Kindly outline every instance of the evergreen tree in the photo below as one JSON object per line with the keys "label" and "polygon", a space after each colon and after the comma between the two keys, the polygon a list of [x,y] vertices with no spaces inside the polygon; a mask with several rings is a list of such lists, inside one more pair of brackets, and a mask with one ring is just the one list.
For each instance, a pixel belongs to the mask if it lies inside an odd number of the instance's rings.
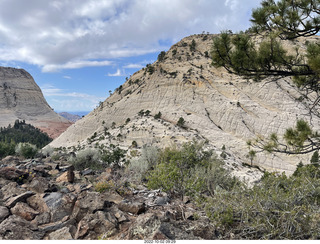
{"label": "evergreen tree", "polygon": [[22,143],[28,143],[33,144],[37,146],[37,148],[41,148],[45,146],[53,140],[46,134],[42,132],[37,128],[29,124],[26,124],[24,120],[22,121],[16,120],[13,126],[10,125],[6,128],[2,128],[0,132],[0,158],[10,155],[15,155],[15,148],[17,144]]}
{"label": "evergreen tree", "polygon": [[[228,32],[222,32],[220,36],[214,38],[211,55],[214,67],[223,67],[231,73],[237,74],[249,78],[253,78],[258,81],[268,77],[281,78],[286,77],[290,77],[301,90],[306,92],[313,91],[319,94],[320,88],[320,42],[316,39],[309,42],[305,42],[306,47],[305,51],[293,41],[302,37],[309,37],[317,34],[320,29],[320,0],[263,0],[259,8],[253,10],[251,22],[252,26],[248,31],[235,34]],[[248,142],[249,146],[253,146],[263,151],[288,153],[289,154],[296,154],[309,153],[320,149],[320,136],[311,129],[306,121],[298,120],[295,128],[288,128],[284,136],[285,143],[281,143],[278,139],[277,135],[272,134],[267,141],[259,138],[253,142]],[[295,49],[295,54],[289,53],[283,46],[283,42],[290,40]],[[314,110],[314,105],[309,110],[319,116],[318,112]],[[320,100],[319,95],[314,104],[316,105]],[[255,43],[260,38],[262,42]]]}

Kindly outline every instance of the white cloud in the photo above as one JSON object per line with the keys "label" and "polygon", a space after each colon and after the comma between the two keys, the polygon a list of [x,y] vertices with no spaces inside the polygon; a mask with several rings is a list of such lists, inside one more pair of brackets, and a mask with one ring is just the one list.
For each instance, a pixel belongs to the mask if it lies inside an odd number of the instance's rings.
{"label": "white cloud", "polygon": [[121,72],[120,68],[119,70],[118,68],[117,71],[113,74],[108,73],[108,76],[113,77],[125,76],[126,74]]}
{"label": "white cloud", "polygon": [[68,76],[63,76],[63,78],[68,79],[72,79],[72,77]]}
{"label": "white cloud", "polygon": [[73,92],[69,92],[65,90],[47,84],[40,87],[49,104],[53,107],[58,111],[90,111],[98,105],[100,101],[104,101],[106,97],[100,97],[84,93]]}
{"label": "white cloud", "polygon": [[144,67],[146,65],[138,64],[130,64],[123,66],[123,68],[132,69],[140,69]]}
{"label": "white cloud", "polygon": [[108,66],[112,64],[112,62],[108,61],[77,61],[75,62],[69,62],[65,64],[58,64],[44,65],[42,69],[43,72],[55,72],[64,69],[76,69],[86,67]]}
{"label": "white cloud", "polygon": [[[37,65],[41,67],[43,72],[53,72],[65,69],[73,69],[91,66],[101,66],[110,65],[109,61],[101,61],[121,57],[127,57],[156,52],[166,49],[175,42],[186,36],[207,31],[211,33],[218,33],[222,30],[230,29],[234,31],[246,29],[249,25],[249,19],[248,14],[252,8],[259,6],[260,0],[154,0],[71,0],[67,1],[63,0],[46,1],[40,0],[25,1],[17,0],[1,0],[0,5],[0,61],[19,61]],[[164,46],[162,41],[166,41]]]}

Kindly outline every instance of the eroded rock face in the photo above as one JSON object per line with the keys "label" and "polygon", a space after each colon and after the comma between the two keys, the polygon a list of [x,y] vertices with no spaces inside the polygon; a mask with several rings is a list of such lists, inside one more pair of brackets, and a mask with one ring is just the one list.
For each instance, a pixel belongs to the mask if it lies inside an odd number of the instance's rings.
{"label": "eroded rock face", "polygon": [[[139,148],[146,144],[162,147],[193,140],[202,141],[208,140],[211,147],[221,154],[221,148],[225,145],[226,160],[231,164],[237,165],[235,169],[239,176],[248,177],[249,172],[245,171],[241,166],[242,162],[249,164],[247,141],[261,135],[266,137],[272,133],[283,134],[287,128],[295,125],[297,119],[304,119],[312,123],[316,130],[319,129],[320,121],[318,117],[309,115],[308,99],[301,101],[301,95],[290,79],[275,79],[271,78],[260,82],[248,81],[238,76],[229,74],[223,69],[215,69],[211,64],[210,52],[214,35],[194,35],[185,38],[171,47],[166,53],[163,61],[157,61],[150,66],[135,73],[118,89],[96,109],[73,125],[63,134],[51,143],[52,147],[69,146],[77,146],[79,141],[85,146],[88,139],[96,132],[98,138],[104,135],[104,129],[109,127],[110,136],[106,136],[104,140],[98,142],[102,144],[118,144],[126,148],[131,147],[134,140]],[[285,155],[258,154],[253,163],[269,170],[277,170],[292,173],[299,162],[309,160],[309,156],[296,156],[292,157]],[[186,130],[176,125],[180,117],[184,118]],[[194,39],[196,44],[195,51],[191,52],[189,46]],[[150,116],[138,116],[141,110],[150,112]],[[161,117],[157,119],[152,118],[161,111]],[[306,41],[302,39],[301,46]],[[115,128],[111,129],[114,122]],[[318,40],[320,37],[312,37]],[[130,122],[126,123],[129,117]]]}
{"label": "eroded rock face", "polygon": [[55,113],[46,101],[40,89],[29,73],[22,69],[11,68],[7,67],[0,67],[0,114],[1,112],[0,123],[0,127],[6,127],[10,124],[13,125],[15,120],[20,119],[39,128],[48,133],[48,135],[55,138],[62,133],[65,129],[71,125],[71,122]]}

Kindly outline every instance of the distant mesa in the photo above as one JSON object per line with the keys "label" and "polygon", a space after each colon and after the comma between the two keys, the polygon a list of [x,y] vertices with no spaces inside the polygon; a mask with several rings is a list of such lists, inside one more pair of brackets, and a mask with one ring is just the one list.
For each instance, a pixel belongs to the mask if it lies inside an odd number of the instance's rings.
{"label": "distant mesa", "polygon": [[52,138],[56,138],[69,127],[72,123],[66,119],[54,112],[45,99],[40,88],[35,82],[32,76],[28,72],[23,69],[19,69],[8,67],[0,67],[0,127],[7,127],[10,123],[12,126],[17,119],[24,120],[29,124],[31,124],[45,132]]}
{"label": "distant mesa", "polygon": [[73,122],[73,123],[77,121],[82,118],[80,115],[68,113],[69,112],[62,112],[58,113],[59,115],[65,118],[71,122]]}

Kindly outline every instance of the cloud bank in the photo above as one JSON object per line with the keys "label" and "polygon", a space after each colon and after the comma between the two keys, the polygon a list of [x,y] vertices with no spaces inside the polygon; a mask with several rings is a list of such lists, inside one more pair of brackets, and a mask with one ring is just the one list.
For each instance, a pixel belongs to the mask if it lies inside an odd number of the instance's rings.
{"label": "cloud bank", "polygon": [[259,6],[260,0],[112,0],[55,0],[51,1],[35,0],[22,1],[18,0],[1,0],[0,5],[0,62],[18,61],[38,65],[45,72],[53,72],[65,69],[75,69],[83,67],[102,66],[110,66],[113,59],[141,55],[164,50],[185,36],[203,32],[218,33],[222,30],[231,29],[235,31],[243,30],[249,27],[250,9]]}

